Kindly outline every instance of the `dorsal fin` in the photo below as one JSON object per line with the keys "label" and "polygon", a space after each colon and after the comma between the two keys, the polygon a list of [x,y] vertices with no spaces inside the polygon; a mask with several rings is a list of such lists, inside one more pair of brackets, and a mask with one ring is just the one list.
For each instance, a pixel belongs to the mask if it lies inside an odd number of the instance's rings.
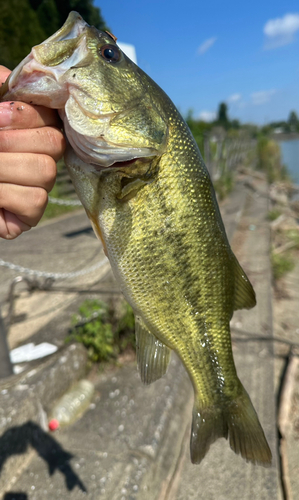
{"label": "dorsal fin", "polygon": [[141,318],[136,316],[135,321],[136,346],[137,360],[137,365],[141,379],[144,384],[150,384],[161,377],[166,373],[170,358],[171,350],[164,344],[157,339],[147,328],[144,324]]}
{"label": "dorsal fin", "polygon": [[240,265],[236,258],[235,259],[234,267],[235,283],[234,311],[235,310],[244,308],[249,309],[256,305],[256,298],[254,290],[246,274]]}

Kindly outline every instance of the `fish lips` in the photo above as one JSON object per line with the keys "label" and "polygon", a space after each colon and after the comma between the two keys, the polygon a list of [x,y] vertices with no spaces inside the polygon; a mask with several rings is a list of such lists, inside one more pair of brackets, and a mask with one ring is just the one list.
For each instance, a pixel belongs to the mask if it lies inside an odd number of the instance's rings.
{"label": "fish lips", "polygon": [[[33,47],[29,55],[14,69],[0,89],[0,98],[3,100],[18,99],[24,102],[40,105],[56,109],[62,108],[66,103],[68,96],[68,90],[63,81],[63,76],[68,69],[81,63],[86,57],[87,53],[85,44],[81,43],[84,33],[89,26],[77,12],[71,12],[62,28],[46,40],[41,44]],[[57,51],[57,42],[61,42],[63,51],[70,49],[71,55],[63,60],[58,64],[49,65],[49,57],[51,57],[51,50],[54,42]],[[42,63],[46,55],[47,65]]]}

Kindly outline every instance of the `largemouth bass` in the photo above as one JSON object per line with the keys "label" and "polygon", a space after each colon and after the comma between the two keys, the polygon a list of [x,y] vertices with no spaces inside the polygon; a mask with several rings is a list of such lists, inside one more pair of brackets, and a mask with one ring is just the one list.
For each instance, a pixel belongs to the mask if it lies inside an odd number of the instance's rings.
{"label": "largemouth bass", "polygon": [[60,30],[40,45],[36,46],[12,73],[1,89],[2,100],[17,100],[58,109],[69,144],[65,159],[73,183],[96,233],[100,239],[125,297],[135,311],[136,320],[137,362],[142,381],[148,385],[165,374],[172,349],[178,354],[190,376],[195,395],[191,436],[191,461],[198,464],[218,437],[228,438],[233,451],[252,463],[267,464],[271,462],[271,452],[251,401],[237,376],[232,353],[229,323],[234,310],[255,306],[255,292],[229,245],[210,178],[197,146],[187,126],[172,102],[158,86],[120,50],[113,35],[91,27],[74,11]]}

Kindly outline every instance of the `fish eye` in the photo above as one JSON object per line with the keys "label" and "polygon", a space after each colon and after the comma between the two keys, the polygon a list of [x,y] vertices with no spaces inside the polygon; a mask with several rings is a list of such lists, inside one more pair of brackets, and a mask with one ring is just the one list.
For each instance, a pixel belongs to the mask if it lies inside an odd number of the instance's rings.
{"label": "fish eye", "polygon": [[108,62],[117,62],[119,61],[121,57],[121,53],[117,46],[113,45],[105,45],[100,49],[102,57]]}

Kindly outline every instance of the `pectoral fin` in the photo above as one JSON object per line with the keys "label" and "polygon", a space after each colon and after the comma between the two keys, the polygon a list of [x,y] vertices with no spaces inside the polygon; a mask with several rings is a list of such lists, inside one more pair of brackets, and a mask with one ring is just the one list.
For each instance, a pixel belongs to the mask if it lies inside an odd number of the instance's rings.
{"label": "pectoral fin", "polygon": [[135,320],[136,347],[137,357],[137,364],[141,379],[144,384],[150,384],[160,378],[166,373],[170,358],[171,350],[164,344],[157,339],[147,328],[140,317],[136,317]]}
{"label": "pectoral fin", "polygon": [[118,199],[122,201],[127,201],[133,198],[134,198],[139,190],[148,184],[148,181],[145,181],[141,179],[134,179],[136,180],[131,180],[123,186],[121,191],[117,196]]}

